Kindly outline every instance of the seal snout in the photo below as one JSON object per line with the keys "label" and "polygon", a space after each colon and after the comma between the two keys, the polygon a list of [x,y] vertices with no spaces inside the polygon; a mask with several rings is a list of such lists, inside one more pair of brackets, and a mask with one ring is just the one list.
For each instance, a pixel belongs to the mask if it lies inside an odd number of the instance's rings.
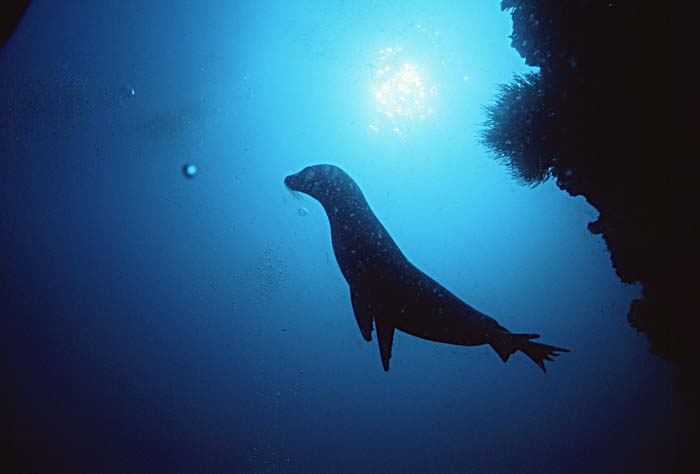
{"label": "seal snout", "polygon": [[298,182],[296,175],[290,175],[286,177],[285,176],[284,182],[285,186],[289,189],[293,191],[297,191],[296,187],[295,186],[297,180]]}
{"label": "seal snout", "polygon": [[284,180],[286,187],[293,192],[300,192],[311,196],[318,199],[319,192],[323,192],[327,184],[327,165],[313,165],[305,168],[297,173],[287,176]]}
{"label": "seal snout", "polygon": [[299,190],[298,183],[299,179],[297,175],[290,175],[284,178],[284,183],[289,192],[297,199],[302,199],[299,193],[300,189]]}

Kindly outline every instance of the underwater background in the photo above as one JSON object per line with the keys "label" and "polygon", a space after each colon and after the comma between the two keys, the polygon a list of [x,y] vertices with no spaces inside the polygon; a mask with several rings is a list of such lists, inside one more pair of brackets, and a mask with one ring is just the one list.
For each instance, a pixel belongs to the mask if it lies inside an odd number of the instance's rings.
{"label": "underwater background", "polygon": [[[621,284],[602,240],[585,228],[598,214],[583,198],[569,198],[550,180],[535,188],[524,187],[481,143],[486,107],[511,77],[533,71],[510,45],[511,18],[495,1],[374,2],[366,1],[150,2],[40,1],[32,2],[12,37],[0,52],[0,200],[2,289],[3,457],[9,472],[338,473],[520,473],[658,472],[673,457],[677,410],[671,365],[648,353],[645,338],[624,321],[630,301],[642,294],[639,286]],[[282,178],[318,162],[339,165],[358,182],[372,208],[409,259],[452,292],[513,331],[542,333],[542,342],[571,349],[543,372],[521,353],[504,364],[489,346],[461,347],[433,343],[396,332],[391,372],[383,372],[376,344],[364,342],[354,320],[348,289],[334,259],[326,215],[316,200],[291,196]],[[193,176],[182,172],[188,163],[197,167]],[[401,100],[408,88],[419,99]]]}

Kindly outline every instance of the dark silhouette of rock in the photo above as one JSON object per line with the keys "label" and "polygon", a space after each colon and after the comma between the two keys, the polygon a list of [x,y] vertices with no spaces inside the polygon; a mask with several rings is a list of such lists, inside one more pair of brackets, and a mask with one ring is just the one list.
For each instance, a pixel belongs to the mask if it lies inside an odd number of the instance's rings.
{"label": "dark silhouette of rock", "polygon": [[29,4],[30,0],[4,0],[0,9],[0,48],[2,48],[11,35],[17,25],[21,19],[24,12]]}
{"label": "dark silhouette of rock", "polygon": [[697,136],[698,76],[695,64],[694,22],[697,17],[685,4],[681,7],[654,2],[503,0],[502,7],[513,15],[512,45],[531,66],[538,66],[541,72],[518,77],[503,87],[494,104],[488,107],[484,141],[524,184],[535,185],[553,175],[559,187],[573,195],[583,195],[600,213],[599,219],[589,224],[589,231],[602,235],[610,251],[614,268],[623,282],[642,282],[645,295],[632,303],[627,319],[635,328],[648,334],[652,352],[681,366],[696,366],[700,284],[699,235],[700,193]]}
{"label": "dark silhouette of rock", "polygon": [[[509,84],[503,86],[493,105],[488,106],[483,140],[523,183],[534,186],[551,176],[555,178],[558,186],[572,195],[582,195],[600,212],[599,218],[587,226],[592,233],[602,235],[611,254],[612,263],[622,282],[641,282],[644,296],[632,302],[627,318],[633,327],[647,334],[651,352],[675,364],[680,375],[675,386],[683,410],[678,413],[677,456],[673,466],[662,467],[670,472],[697,472],[698,418],[698,353],[700,277],[700,171],[698,145],[699,84],[695,35],[698,9],[693,3],[629,2],[590,0],[503,0],[501,6],[513,15],[512,45],[538,73],[517,77]],[[658,472],[659,466],[649,466],[650,472]]]}

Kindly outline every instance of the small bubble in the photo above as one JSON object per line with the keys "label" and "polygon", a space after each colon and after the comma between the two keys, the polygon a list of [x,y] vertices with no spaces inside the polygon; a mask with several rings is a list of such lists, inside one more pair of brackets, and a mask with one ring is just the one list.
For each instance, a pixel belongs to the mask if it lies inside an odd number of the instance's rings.
{"label": "small bubble", "polygon": [[125,97],[130,98],[135,96],[135,90],[132,86],[128,85],[125,85],[123,88],[123,92],[125,96]]}
{"label": "small bubble", "polygon": [[298,212],[298,215],[303,216],[309,215],[308,214],[308,209],[304,207],[300,207],[297,212]]}
{"label": "small bubble", "polygon": [[198,170],[197,166],[193,164],[184,164],[182,168],[182,172],[185,177],[189,179],[191,179],[197,174]]}

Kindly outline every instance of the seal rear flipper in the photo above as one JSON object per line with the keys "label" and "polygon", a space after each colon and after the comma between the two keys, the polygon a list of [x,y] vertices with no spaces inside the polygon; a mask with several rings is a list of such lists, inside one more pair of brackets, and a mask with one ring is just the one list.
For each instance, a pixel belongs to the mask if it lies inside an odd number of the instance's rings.
{"label": "seal rear flipper", "polygon": [[493,348],[505,363],[511,354],[519,350],[523,352],[546,373],[546,368],[544,364],[544,360],[554,361],[553,357],[558,357],[560,352],[569,352],[568,349],[561,348],[530,341],[534,339],[541,337],[537,334],[519,334],[507,333],[498,338],[490,343]]}
{"label": "seal rear flipper", "polygon": [[533,361],[546,373],[546,369],[543,360],[554,361],[553,357],[558,357],[560,352],[569,352],[569,349],[562,348],[534,342],[527,340],[523,340],[518,347],[518,349],[525,353]]}
{"label": "seal rear flipper", "polygon": [[371,305],[365,300],[361,296],[360,292],[353,288],[351,288],[351,300],[356,321],[363,337],[367,342],[371,341],[371,335],[373,327],[373,319],[370,313]]}
{"label": "seal rear flipper", "polygon": [[393,325],[377,318],[376,324],[377,332],[377,336],[380,352],[383,367],[385,371],[389,371],[389,361],[391,357],[392,348],[395,329]]}

